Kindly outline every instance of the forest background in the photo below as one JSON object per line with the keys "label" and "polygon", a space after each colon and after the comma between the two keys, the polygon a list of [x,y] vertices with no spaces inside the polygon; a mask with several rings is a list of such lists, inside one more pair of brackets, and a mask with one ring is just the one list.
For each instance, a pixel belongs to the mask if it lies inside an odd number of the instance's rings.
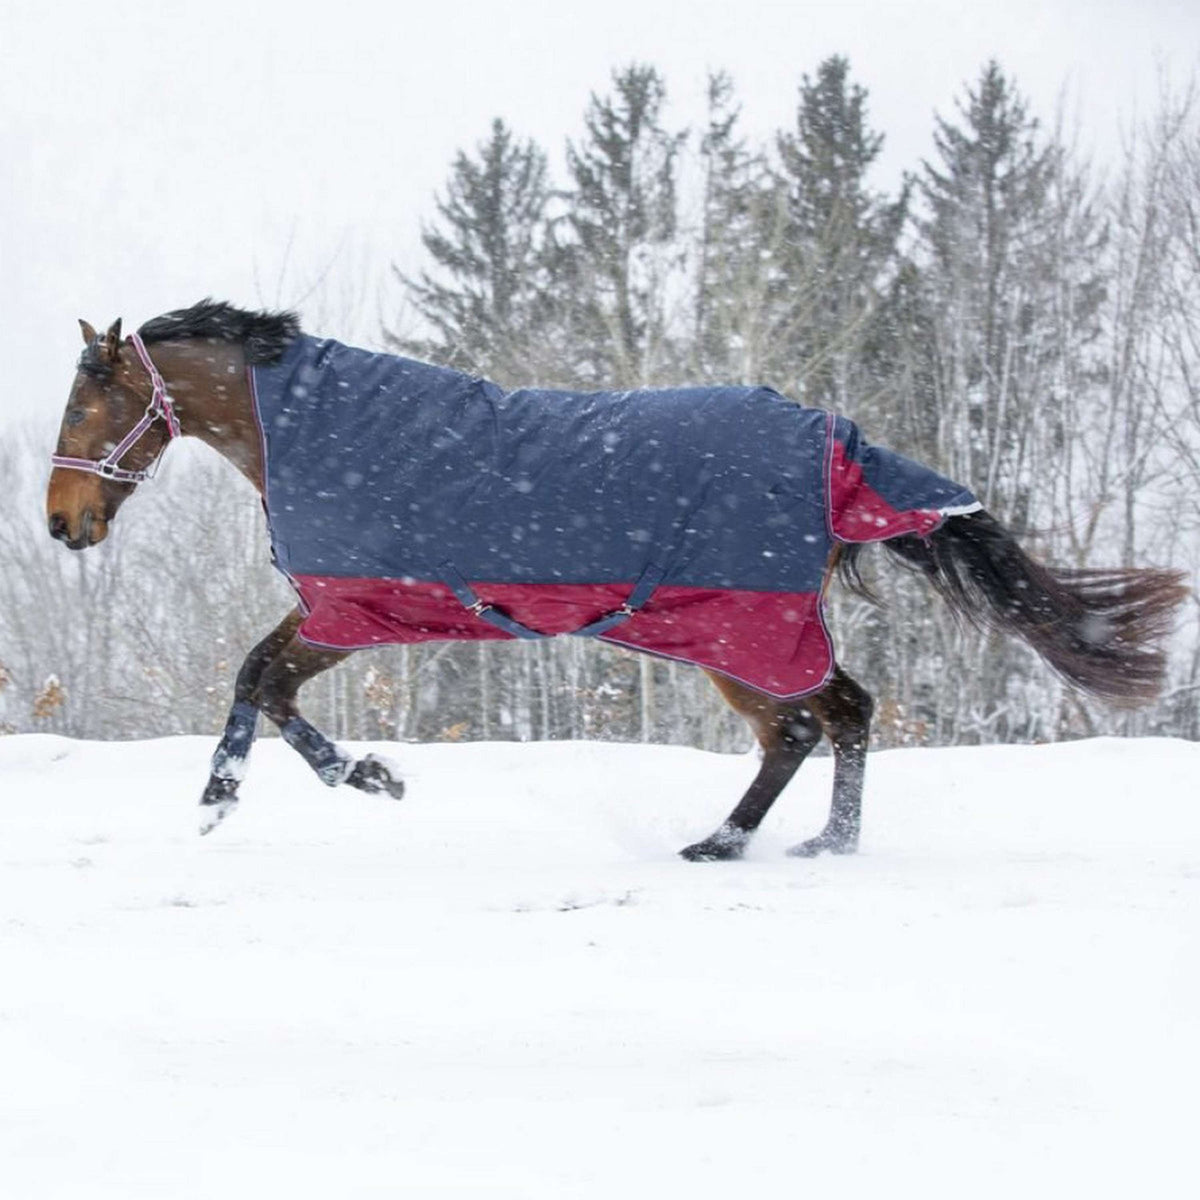
{"label": "forest background", "polygon": [[[453,161],[424,228],[425,269],[393,273],[395,305],[362,341],[480,373],[512,387],[529,382],[586,389],[734,382],[765,383],[802,403],[843,411],[880,441],[967,483],[1039,558],[1063,566],[1171,564],[1200,579],[1200,107],[1191,91],[1164,92],[1153,115],[1130,130],[1122,163],[1101,177],[1075,151],[1061,122],[1033,112],[1000,64],[988,62],[934,128],[934,152],[889,193],[872,185],[883,137],[846,59],[830,56],[801,78],[794,124],[761,143],[743,136],[732,81],[713,74],[702,128],[675,128],[666,117],[667,80],[650,64],[626,66],[592,97],[561,163],[499,119]],[[72,556],[45,536],[40,510],[49,448],[41,425],[0,442],[0,476],[9,482],[9,517],[0,527],[0,726],[106,738],[220,731],[241,657],[287,610],[289,593],[270,568],[260,508],[231,470],[200,448],[174,446],[157,484],[132,500],[103,550]],[[535,643],[393,647],[358,655],[305,690],[309,715],[337,736],[410,740],[613,738],[743,749],[749,737],[700,673],[577,638]],[[1170,685],[1159,703],[1137,712],[1113,711],[1074,694],[1023,648],[959,626],[921,583],[891,565],[867,575],[884,606],[835,590],[829,616],[842,662],[877,695],[880,744],[1048,740],[1113,732],[1200,737],[1200,607],[1193,596],[1174,639]],[[338,336],[362,317],[317,284],[304,310],[308,330]]]}

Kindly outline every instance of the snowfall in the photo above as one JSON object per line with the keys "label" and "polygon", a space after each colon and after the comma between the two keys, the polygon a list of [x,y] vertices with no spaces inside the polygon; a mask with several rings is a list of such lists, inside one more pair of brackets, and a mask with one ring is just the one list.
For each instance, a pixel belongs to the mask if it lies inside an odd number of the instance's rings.
{"label": "snowfall", "polygon": [[855,858],[788,859],[785,848],[820,828],[828,803],[831,760],[809,761],[741,863],[687,864],[674,852],[716,827],[754,771],[755,759],[669,747],[583,743],[384,746],[410,784],[403,802],[325,789],[278,739],[259,742],[238,811],[207,839],[195,832],[211,742],[197,737],[102,745],[48,736],[0,737],[0,1193],[5,1199],[367,1197],[493,1198],[1194,1196],[1200,1051],[1200,745],[1164,740],[878,752],[869,761],[863,851]]}

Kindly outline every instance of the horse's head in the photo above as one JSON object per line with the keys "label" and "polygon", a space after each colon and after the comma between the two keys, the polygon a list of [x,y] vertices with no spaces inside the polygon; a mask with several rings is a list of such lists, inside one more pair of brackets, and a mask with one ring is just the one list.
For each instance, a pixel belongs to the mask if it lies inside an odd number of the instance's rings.
{"label": "horse's head", "polygon": [[160,424],[151,413],[153,382],[130,348],[121,342],[119,318],[104,335],[98,335],[91,325],[80,319],[85,346],[64,414],[47,495],[47,512],[50,534],[76,551],[103,541],[117,511],[154,464],[170,436],[170,425]]}

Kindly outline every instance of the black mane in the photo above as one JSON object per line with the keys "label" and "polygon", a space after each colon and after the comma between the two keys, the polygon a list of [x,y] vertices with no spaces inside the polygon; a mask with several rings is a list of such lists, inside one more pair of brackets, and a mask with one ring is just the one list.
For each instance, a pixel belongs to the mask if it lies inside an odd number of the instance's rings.
{"label": "black mane", "polygon": [[[242,344],[248,364],[262,364],[276,361],[300,332],[300,318],[293,312],[248,311],[207,298],[188,308],[177,310],[152,319],[141,326],[138,332],[147,345],[168,340],[195,338],[213,338]],[[81,359],[80,369],[88,370]]]}

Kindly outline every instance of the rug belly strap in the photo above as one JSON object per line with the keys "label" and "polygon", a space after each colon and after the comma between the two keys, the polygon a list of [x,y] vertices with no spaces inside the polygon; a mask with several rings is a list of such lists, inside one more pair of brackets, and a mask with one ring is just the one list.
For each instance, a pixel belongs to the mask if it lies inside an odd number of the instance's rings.
{"label": "rug belly strap", "polygon": [[[446,561],[441,564],[443,578],[461,604],[477,617],[515,637],[527,640],[536,640],[557,635],[540,632],[523,624],[499,608],[482,600],[452,562]],[[646,566],[625,602],[616,609],[570,632],[568,636],[596,637],[628,620],[645,605],[663,578],[665,572],[655,564],[651,563]]]}

